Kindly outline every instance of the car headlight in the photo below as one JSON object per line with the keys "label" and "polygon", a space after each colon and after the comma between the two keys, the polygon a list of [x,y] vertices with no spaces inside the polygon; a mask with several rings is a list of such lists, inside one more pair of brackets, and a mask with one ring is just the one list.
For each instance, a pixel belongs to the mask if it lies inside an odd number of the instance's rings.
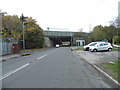
{"label": "car headlight", "polygon": [[83,48],[86,48],[88,46],[83,46]]}

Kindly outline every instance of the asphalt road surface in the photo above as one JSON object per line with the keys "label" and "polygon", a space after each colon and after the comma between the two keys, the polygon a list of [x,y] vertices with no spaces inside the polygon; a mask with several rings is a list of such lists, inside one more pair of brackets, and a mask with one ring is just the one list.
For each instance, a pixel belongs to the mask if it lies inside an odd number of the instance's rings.
{"label": "asphalt road surface", "polygon": [[107,82],[103,80],[101,76],[92,66],[88,64],[83,60],[75,56],[71,51],[69,47],[61,47],[59,48],[53,48],[35,53],[31,55],[19,57],[19,58],[12,59],[3,63],[3,75],[0,79],[1,81],[2,79],[2,84],[3,88],[111,88],[111,87]]}

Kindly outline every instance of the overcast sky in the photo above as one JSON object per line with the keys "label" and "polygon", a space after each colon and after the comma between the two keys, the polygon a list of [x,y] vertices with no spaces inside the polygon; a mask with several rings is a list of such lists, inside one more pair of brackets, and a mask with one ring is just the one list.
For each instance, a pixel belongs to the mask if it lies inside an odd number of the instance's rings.
{"label": "overcast sky", "polygon": [[71,31],[77,31],[81,28],[82,28],[84,32],[89,32],[90,28],[91,25],[91,29],[92,28],[97,25],[101,25],[105,26],[106,24],[108,27],[110,21],[117,17],[118,15],[118,1],[120,1],[120,0],[1,0],[0,3],[0,9],[2,9],[2,11],[6,11],[8,14],[9,15],[16,15],[20,16],[23,12],[24,16],[26,16],[33,17],[37,22],[44,30],[48,28],[46,27],[58,28],[62,28],[66,31],[68,29]]}

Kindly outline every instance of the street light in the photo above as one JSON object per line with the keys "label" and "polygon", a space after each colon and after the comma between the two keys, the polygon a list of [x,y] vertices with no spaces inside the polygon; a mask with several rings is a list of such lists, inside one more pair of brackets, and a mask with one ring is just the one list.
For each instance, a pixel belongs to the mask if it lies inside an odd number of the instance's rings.
{"label": "street light", "polygon": [[25,50],[25,34],[24,36],[25,29],[25,25],[24,27],[25,22],[25,18],[23,14],[23,12],[21,16],[22,17],[20,17],[22,21],[23,31],[23,50]]}
{"label": "street light", "polygon": [[0,28],[1,32],[3,28],[2,25],[2,15],[3,17],[6,13],[7,15],[7,12],[3,12],[1,8],[0,10]]}
{"label": "street light", "polygon": [[47,28],[48,30],[49,32],[49,27]]}
{"label": "street light", "polygon": [[71,47],[72,45],[72,31],[71,33]]}
{"label": "street light", "polygon": [[27,20],[26,23],[24,20],[22,24],[23,28],[23,50],[25,50],[25,25],[27,24]]}
{"label": "street light", "polygon": [[24,24],[25,22],[22,23],[23,27],[23,50],[25,50],[25,40],[24,31],[25,33],[24,28]]}
{"label": "street light", "polygon": [[0,29],[2,32],[2,13],[0,9]]}
{"label": "street light", "polygon": [[25,50],[25,25],[28,24],[29,21],[33,21],[34,20],[29,20],[28,18],[23,16],[23,13],[21,17],[20,17],[22,21],[23,31],[23,50]]}

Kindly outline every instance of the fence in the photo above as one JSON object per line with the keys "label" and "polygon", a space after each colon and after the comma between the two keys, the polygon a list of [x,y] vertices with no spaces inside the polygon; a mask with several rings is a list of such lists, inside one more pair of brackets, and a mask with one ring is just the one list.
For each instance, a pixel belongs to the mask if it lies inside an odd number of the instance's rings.
{"label": "fence", "polygon": [[9,54],[16,53],[20,51],[19,45],[17,44],[17,40],[13,38],[9,37],[5,38],[0,37],[0,55],[4,55]]}

